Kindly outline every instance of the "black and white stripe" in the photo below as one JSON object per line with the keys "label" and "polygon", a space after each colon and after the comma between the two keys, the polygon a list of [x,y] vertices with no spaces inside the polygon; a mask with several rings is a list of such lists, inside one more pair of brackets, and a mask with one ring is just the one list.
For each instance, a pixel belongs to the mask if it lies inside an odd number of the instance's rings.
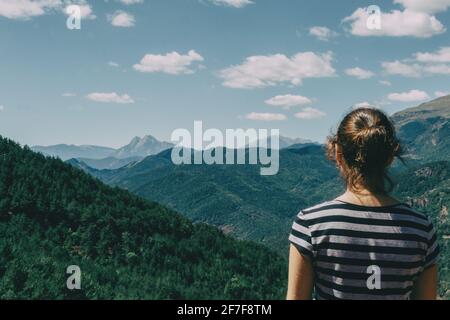
{"label": "black and white stripe", "polygon": [[[436,263],[439,251],[435,230],[430,220],[424,215],[403,204],[384,207],[364,207],[335,200],[301,211],[295,218],[289,239],[302,254],[311,258],[314,264],[315,280],[315,299],[381,299],[402,300],[409,299],[416,278],[423,270]],[[372,275],[367,273],[367,267],[376,265],[380,268],[381,289],[371,289],[367,288],[367,279]]]}

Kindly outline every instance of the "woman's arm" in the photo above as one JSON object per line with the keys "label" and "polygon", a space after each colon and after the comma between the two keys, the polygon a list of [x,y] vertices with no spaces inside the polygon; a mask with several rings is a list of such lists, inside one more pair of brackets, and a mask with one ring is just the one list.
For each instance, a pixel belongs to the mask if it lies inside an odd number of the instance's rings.
{"label": "woman's arm", "polygon": [[433,265],[422,272],[416,281],[414,287],[412,297],[413,300],[435,300],[437,296],[438,276],[438,270],[437,265]]}
{"label": "woman's arm", "polygon": [[313,268],[311,260],[307,257],[303,256],[294,245],[291,244],[290,248],[289,265],[288,289],[287,294],[287,300],[310,300],[312,297],[312,292],[314,283],[314,279]]}

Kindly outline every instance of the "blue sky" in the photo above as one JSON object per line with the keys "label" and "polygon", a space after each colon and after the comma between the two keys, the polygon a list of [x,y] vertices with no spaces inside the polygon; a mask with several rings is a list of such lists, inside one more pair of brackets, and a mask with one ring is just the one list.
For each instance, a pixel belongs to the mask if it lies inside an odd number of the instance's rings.
{"label": "blue sky", "polygon": [[[203,120],[205,128],[278,128],[282,135],[323,141],[345,112],[357,104],[370,104],[378,106],[391,113],[450,92],[449,80],[450,70],[450,0],[329,1],[271,0],[120,0],[99,1],[27,0],[17,1],[0,0],[0,134],[28,145],[48,145],[57,143],[102,145],[116,147],[126,144],[132,137],[150,134],[167,141],[176,128],[193,129],[193,120]],[[81,30],[67,30],[65,7],[74,3],[82,8]],[[367,29],[367,7],[373,3],[381,8],[381,29]]]}

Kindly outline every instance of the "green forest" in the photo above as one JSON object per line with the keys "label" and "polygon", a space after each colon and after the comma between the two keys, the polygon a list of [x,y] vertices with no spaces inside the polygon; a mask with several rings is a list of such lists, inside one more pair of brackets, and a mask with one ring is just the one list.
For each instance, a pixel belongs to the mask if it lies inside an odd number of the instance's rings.
{"label": "green forest", "polygon": [[[236,240],[224,234],[214,227],[203,224],[193,224],[186,218],[160,205],[137,197],[123,190],[106,186],[98,180],[60,160],[43,156],[2,137],[0,143],[0,299],[282,299],[285,293],[287,266],[284,258],[261,245],[249,242]],[[70,265],[79,265],[82,273],[82,290],[67,290],[66,285],[66,268]]]}
{"label": "green forest", "polygon": [[439,295],[444,298],[450,299],[450,245],[448,240],[450,237],[450,223],[448,217],[448,212],[450,201],[450,161],[441,161],[426,164],[411,168],[397,175],[396,178],[397,184],[394,190],[396,196],[420,211],[425,213],[430,216],[437,231],[440,248],[439,272],[440,280]]}

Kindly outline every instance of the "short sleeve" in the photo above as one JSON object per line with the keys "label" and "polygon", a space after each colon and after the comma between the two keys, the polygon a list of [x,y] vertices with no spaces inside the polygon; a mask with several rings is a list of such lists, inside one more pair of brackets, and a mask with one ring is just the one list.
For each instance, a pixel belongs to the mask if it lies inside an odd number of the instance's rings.
{"label": "short sleeve", "polygon": [[427,246],[427,251],[424,264],[424,269],[426,269],[431,266],[437,263],[438,258],[439,254],[439,246],[438,244],[436,231],[431,221],[429,219],[429,228]]}
{"label": "short sleeve", "polygon": [[313,259],[313,248],[311,238],[311,233],[308,224],[302,211],[296,217],[293,223],[290,235],[289,236],[289,241],[299,250],[301,254],[305,255]]}

